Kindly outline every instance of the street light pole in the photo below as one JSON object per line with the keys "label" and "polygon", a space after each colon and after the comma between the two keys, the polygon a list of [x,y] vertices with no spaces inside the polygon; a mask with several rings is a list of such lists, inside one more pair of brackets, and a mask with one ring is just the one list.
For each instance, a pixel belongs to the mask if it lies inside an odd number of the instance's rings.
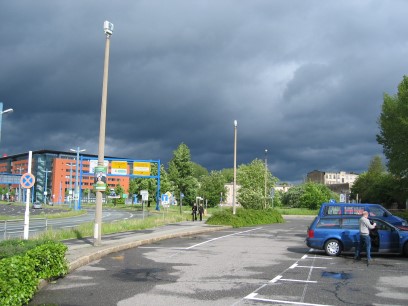
{"label": "street light pole", "polygon": [[233,193],[233,213],[235,216],[236,212],[236,164],[237,146],[237,120],[234,120],[234,170]]}
{"label": "street light pole", "polygon": [[[113,24],[108,21],[104,21],[104,30],[106,37],[103,80],[100,123],[99,143],[98,150],[98,167],[104,167],[104,154],[105,140],[106,118],[107,99],[108,83],[109,54],[110,48],[110,38],[113,32]],[[94,246],[97,246],[101,244],[102,210],[102,194],[103,190],[97,189],[96,192],[96,208],[95,212],[94,235]]]}
{"label": "street light pole", "polygon": [[72,163],[70,163],[65,165],[70,166],[70,179],[69,194],[68,192],[69,196],[69,208],[71,208],[71,198],[73,193],[72,192]]}
{"label": "street light pole", "polygon": [[79,195],[79,180],[78,176],[79,168],[79,153],[82,152],[87,151],[84,149],[80,150],[80,147],[77,147],[77,149],[70,149],[70,151],[75,152],[76,152],[77,155],[76,160],[76,171],[75,190],[75,194],[74,201],[75,210],[79,210],[78,209],[80,206],[79,200],[80,202]]}
{"label": "street light pole", "polygon": [[44,204],[47,204],[46,200],[47,198],[47,181],[48,173],[52,172],[49,170],[45,170],[45,178],[44,193]]}
{"label": "street light pole", "polygon": [[1,131],[2,119],[2,115],[4,114],[13,112],[13,109],[11,108],[7,109],[3,111],[3,104],[4,103],[0,102],[0,141],[1,139]]}
{"label": "street light pole", "polygon": [[266,198],[267,200],[267,170],[268,172],[267,163],[267,151],[269,150],[265,149],[265,166],[264,183],[264,209],[268,208],[267,207]]}

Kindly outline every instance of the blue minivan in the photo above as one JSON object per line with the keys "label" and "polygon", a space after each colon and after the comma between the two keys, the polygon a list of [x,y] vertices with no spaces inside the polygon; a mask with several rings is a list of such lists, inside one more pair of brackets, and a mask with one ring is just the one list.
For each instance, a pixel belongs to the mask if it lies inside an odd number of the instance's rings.
{"label": "blue minivan", "polygon": [[406,220],[392,214],[379,204],[359,203],[323,203],[319,211],[318,217],[347,215],[348,216],[353,215],[357,215],[361,216],[364,210],[369,213],[369,217],[375,217],[397,226],[407,226]]}
{"label": "blue minivan", "polygon": [[[360,237],[359,232],[359,220],[361,216],[350,214],[334,214],[321,217],[317,215],[307,230],[306,245],[311,248],[325,251],[327,255],[334,256],[338,256],[343,251],[353,251],[358,246]],[[408,255],[408,227],[404,226],[395,226],[377,217],[369,217],[370,221],[377,223],[376,230],[371,233],[372,239],[372,246],[371,251],[381,253],[398,253]]]}

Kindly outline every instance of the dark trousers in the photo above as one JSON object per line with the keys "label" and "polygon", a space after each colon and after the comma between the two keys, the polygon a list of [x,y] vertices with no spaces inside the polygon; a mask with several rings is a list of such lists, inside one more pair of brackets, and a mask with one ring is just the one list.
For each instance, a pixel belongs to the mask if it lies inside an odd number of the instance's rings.
{"label": "dark trousers", "polygon": [[192,221],[197,221],[197,213],[194,213],[193,211],[192,216]]}
{"label": "dark trousers", "polygon": [[361,256],[361,253],[365,245],[367,260],[371,260],[371,237],[368,235],[361,235],[360,233],[360,240],[355,252],[355,257],[358,258]]}

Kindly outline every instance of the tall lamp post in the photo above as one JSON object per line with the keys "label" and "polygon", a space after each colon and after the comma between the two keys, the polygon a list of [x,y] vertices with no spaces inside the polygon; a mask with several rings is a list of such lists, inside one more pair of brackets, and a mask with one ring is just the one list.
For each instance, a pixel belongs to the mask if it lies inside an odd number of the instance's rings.
{"label": "tall lamp post", "polygon": [[47,183],[48,173],[49,173],[53,172],[49,170],[45,170],[45,177],[44,192],[44,204],[47,204]]}
{"label": "tall lamp post", "polygon": [[264,183],[264,209],[268,208],[267,207],[267,199],[266,201],[267,197],[267,170],[268,172],[267,163],[267,151],[269,150],[265,149],[265,166]]}
{"label": "tall lamp post", "polygon": [[[18,202],[22,202],[21,191],[21,184],[19,184],[19,191]],[[24,167],[18,167],[17,170],[19,170],[19,174],[21,175],[23,168]]]}
{"label": "tall lamp post", "polygon": [[0,102],[0,141],[1,139],[1,131],[2,119],[2,115],[8,113],[12,113],[13,111],[13,109],[11,108],[7,109],[3,111],[3,104],[4,103]]}
{"label": "tall lamp post", "polygon": [[233,213],[235,216],[236,212],[236,164],[237,146],[237,120],[234,120],[234,170],[233,193]]}
{"label": "tall lamp post", "polygon": [[[103,80],[102,97],[101,106],[100,129],[99,137],[98,156],[98,170],[102,170],[101,173],[106,175],[106,169],[103,168],[104,164],[105,131],[106,125],[107,92],[108,86],[108,76],[109,60],[110,42],[110,38],[113,33],[113,24],[108,21],[104,21],[104,30],[106,37]],[[96,189],[96,208],[95,212],[94,233],[94,246],[97,246],[101,244],[102,211],[102,198],[103,186],[99,185],[101,188]],[[105,187],[106,190],[106,184]]]}
{"label": "tall lamp post", "polygon": [[79,168],[79,153],[82,152],[87,151],[84,149],[80,150],[80,147],[77,147],[77,149],[70,149],[70,151],[75,152],[76,152],[77,155],[76,160],[76,171],[75,190],[75,195],[74,200],[75,198],[74,207],[75,205],[75,210],[78,210],[80,206],[79,200],[80,202],[79,193],[79,180],[78,176]]}
{"label": "tall lamp post", "polygon": [[70,179],[69,194],[69,208],[71,208],[71,204],[72,200],[71,202],[72,194],[73,194],[72,191],[72,165],[74,164],[70,163],[65,165],[70,166]]}

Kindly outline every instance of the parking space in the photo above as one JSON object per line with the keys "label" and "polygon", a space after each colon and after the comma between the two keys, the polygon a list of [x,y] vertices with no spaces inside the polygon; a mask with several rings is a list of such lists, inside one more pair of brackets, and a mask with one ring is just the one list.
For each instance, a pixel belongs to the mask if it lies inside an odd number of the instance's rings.
{"label": "parking space", "polygon": [[320,252],[316,252],[312,250],[277,275],[267,283],[245,297],[245,300],[253,304],[264,303],[262,304],[320,305],[406,305],[408,298],[408,261],[400,256],[381,256],[375,257],[373,265],[367,266],[366,261],[353,261],[352,256],[330,257]]}

